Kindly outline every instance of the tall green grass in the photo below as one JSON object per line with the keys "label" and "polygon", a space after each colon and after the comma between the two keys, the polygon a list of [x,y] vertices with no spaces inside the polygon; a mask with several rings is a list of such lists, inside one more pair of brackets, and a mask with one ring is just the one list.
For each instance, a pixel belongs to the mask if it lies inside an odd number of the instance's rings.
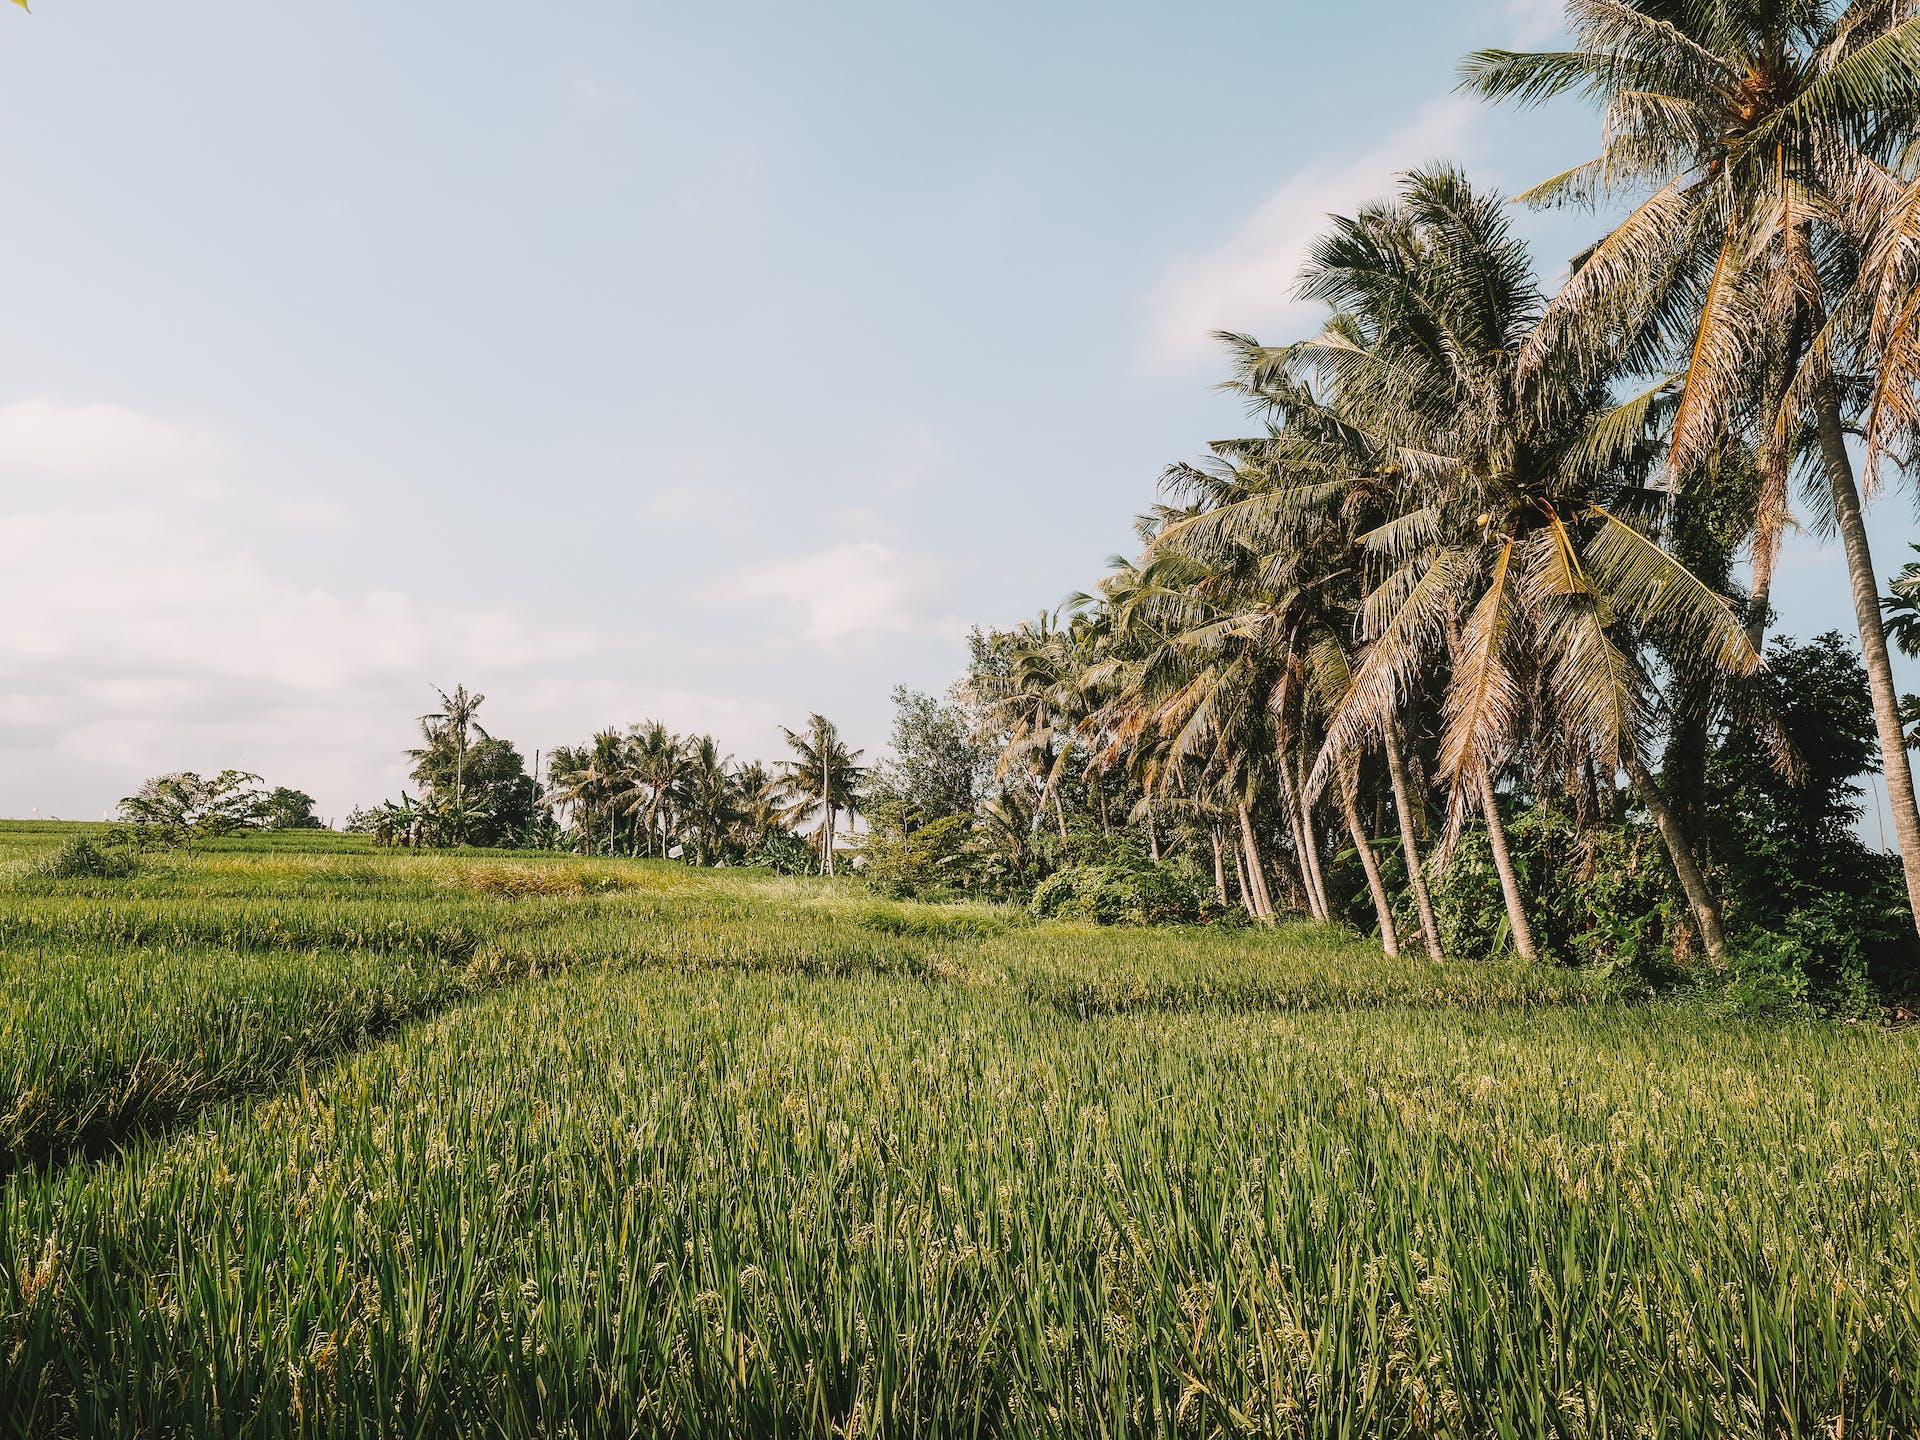
{"label": "tall green grass", "polygon": [[254,837],[120,880],[52,880],[34,867],[69,831],[0,826],[0,1427],[25,1435],[953,1435],[1914,1435],[1920,1414],[1920,1035],[1859,1027],[1752,1028],[1681,1006],[1629,1005],[1567,970],[1395,960],[1327,930],[1118,932],[1033,922],[997,907],[901,905],[840,884],[571,857],[383,854],[342,836]]}
{"label": "tall green grass", "polygon": [[1908,1434],[1920,1420],[1920,1234],[1915,1231],[1914,1047],[1898,1035],[1805,1030],[1756,1035],[1666,1010],[1144,1016],[1087,1023],[983,989],[893,980],[636,973],[576,975],[448,1014],[281,1097],[242,1106],[126,1162],[15,1180],[0,1213],[0,1384],[36,1433],[351,1434],[1183,1434]]}
{"label": "tall green grass", "polygon": [[230,948],[144,946],[124,949],[0,951],[0,1177],[13,1169],[120,1140],[132,1131],[177,1120],[211,1100],[280,1085],[301,1066],[368,1042],[466,992],[465,974],[429,956],[390,951],[280,950],[262,953]]}

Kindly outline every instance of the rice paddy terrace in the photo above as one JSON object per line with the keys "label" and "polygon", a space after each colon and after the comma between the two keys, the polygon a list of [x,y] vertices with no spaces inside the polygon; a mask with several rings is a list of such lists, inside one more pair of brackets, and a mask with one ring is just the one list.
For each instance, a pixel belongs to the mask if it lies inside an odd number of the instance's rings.
{"label": "rice paddy terrace", "polygon": [[1430,965],[1314,928],[1152,933],[1039,924],[996,908],[882,902],[853,885],[568,856],[387,853],[330,833],[262,835],[116,878],[58,876],[45,864],[76,827],[0,825],[0,1425],[19,1435],[1743,1435],[1912,1436],[1920,1426],[1920,1035],[1865,1026],[1757,1025],[1696,1004],[1633,1002],[1553,967]]}

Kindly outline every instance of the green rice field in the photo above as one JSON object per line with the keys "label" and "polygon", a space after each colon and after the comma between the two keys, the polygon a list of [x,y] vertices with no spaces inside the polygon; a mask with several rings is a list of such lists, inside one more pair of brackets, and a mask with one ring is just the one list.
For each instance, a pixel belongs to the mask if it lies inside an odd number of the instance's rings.
{"label": "green rice field", "polygon": [[1899,1436],[1920,1434],[1920,1030],[1740,1019],[1703,1002],[1645,1001],[1550,966],[1429,964],[1321,930],[1127,931],[1032,923],[1013,910],[881,901],[851,883],[558,856],[385,852],[331,833],[253,836],[119,879],[52,878],[43,863],[77,827],[0,824],[0,1424],[20,1436],[216,1436]]}

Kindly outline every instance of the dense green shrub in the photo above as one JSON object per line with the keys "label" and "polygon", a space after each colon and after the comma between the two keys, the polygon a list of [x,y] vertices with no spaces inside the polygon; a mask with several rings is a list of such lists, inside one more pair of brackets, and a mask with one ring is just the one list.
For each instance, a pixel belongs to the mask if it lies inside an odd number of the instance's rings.
{"label": "dense green shrub", "polygon": [[770,870],[781,875],[798,875],[811,873],[818,868],[818,855],[808,841],[783,833],[768,836],[746,860],[748,867]]}
{"label": "dense green shrub", "polygon": [[140,867],[138,858],[126,849],[97,845],[83,836],[70,839],[52,856],[40,863],[35,872],[40,877],[54,879],[120,879],[136,874]]}
{"label": "dense green shrub", "polygon": [[896,898],[935,896],[966,888],[972,820],[969,815],[948,815],[908,829],[900,825],[873,828],[863,843],[861,877],[881,893]]}
{"label": "dense green shrub", "polygon": [[1044,918],[1076,919],[1104,925],[1152,925],[1208,923],[1223,920],[1228,914],[1204,878],[1183,866],[1165,865],[1073,865],[1055,872],[1038,886],[1030,903],[1034,914]]}
{"label": "dense green shrub", "polygon": [[1814,1013],[1844,1018],[1877,1015],[1881,1006],[1869,973],[1869,959],[1859,919],[1835,897],[1824,897],[1818,902],[1786,915],[1777,930],[1753,932],[1737,952],[1730,992],[1741,1008],[1755,1014]]}

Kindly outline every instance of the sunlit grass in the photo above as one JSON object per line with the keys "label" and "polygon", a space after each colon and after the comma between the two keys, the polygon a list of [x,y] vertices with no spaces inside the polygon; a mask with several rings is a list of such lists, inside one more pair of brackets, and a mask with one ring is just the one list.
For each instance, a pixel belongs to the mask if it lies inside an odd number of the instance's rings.
{"label": "sunlit grass", "polygon": [[32,862],[62,836],[0,827],[0,1120],[0,1395],[19,1434],[658,1434],[1911,1435],[1920,1418],[1920,1036],[1865,1027],[1752,1028],[1678,1005],[1627,1004],[1576,973],[1545,967],[1429,965],[1323,930],[1115,931],[1033,922],[1003,907],[885,902],[852,885],[604,859],[387,853],[341,838],[232,844],[116,882],[36,879]]}

